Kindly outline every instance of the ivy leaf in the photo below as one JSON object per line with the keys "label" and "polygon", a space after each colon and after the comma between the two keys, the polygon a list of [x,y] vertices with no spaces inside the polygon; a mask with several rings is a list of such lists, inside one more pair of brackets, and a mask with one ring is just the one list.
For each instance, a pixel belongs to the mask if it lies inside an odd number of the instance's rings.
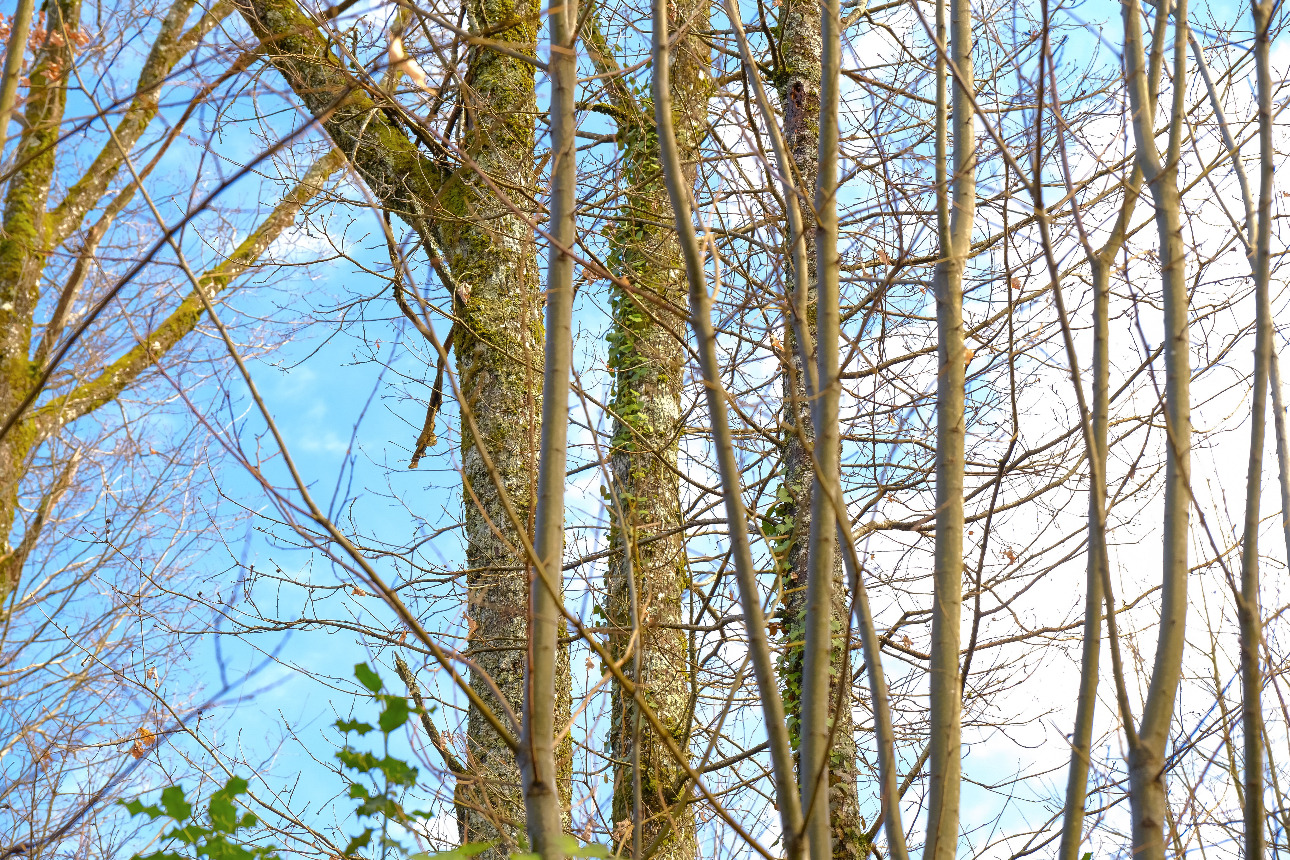
{"label": "ivy leaf", "polygon": [[183,789],[178,786],[170,786],[163,790],[160,797],[161,805],[167,816],[178,822],[186,821],[191,816],[192,806],[186,802]]}
{"label": "ivy leaf", "polygon": [[359,849],[367,846],[370,842],[372,831],[369,827],[350,841],[345,850],[345,855],[351,855]]}
{"label": "ivy leaf", "polygon": [[416,783],[418,772],[416,768],[399,759],[388,756],[376,764],[390,782],[396,785],[411,786]]}
{"label": "ivy leaf", "polygon": [[355,732],[361,736],[373,730],[373,726],[369,724],[355,720],[337,720],[334,725],[341,731],[345,733]]}
{"label": "ivy leaf", "polygon": [[379,676],[364,662],[355,665],[354,669],[355,677],[369,690],[373,693],[377,693],[382,689],[383,683]]}
{"label": "ivy leaf", "polygon": [[398,696],[383,696],[385,706],[379,716],[378,723],[381,730],[388,735],[406,723],[409,717],[409,710],[406,698]]}

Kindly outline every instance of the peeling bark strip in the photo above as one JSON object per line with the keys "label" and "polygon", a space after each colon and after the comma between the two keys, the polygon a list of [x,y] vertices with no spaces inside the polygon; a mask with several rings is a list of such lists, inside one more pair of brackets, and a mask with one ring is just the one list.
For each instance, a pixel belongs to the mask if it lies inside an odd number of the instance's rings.
{"label": "peeling bark strip", "polygon": [[[784,476],[776,506],[772,510],[772,529],[778,534],[777,565],[783,580],[783,602],[779,613],[785,644],[780,670],[786,707],[797,751],[801,714],[808,572],[811,564],[808,543],[812,520],[811,493],[813,474],[810,451],[816,440],[806,382],[806,363],[814,363],[815,356],[803,357],[791,319],[785,325],[785,343],[793,371],[784,377],[784,409],[793,425],[786,433],[784,449]],[[783,36],[778,49],[784,65],[775,83],[784,109],[783,136],[793,162],[795,186],[808,196],[816,188],[820,145],[822,48],[820,4],[804,0],[792,0],[784,5],[782,15]],[[838,860],[862,860],[868,850],[858,802],[859,758],[849,692],[843,695],[843,706],[833,716],[833,740],[829,752],[828,808],[831,825],[832,856]],[[842,638],[850,613],[840,554],[831,551],[830,626],[836,637],[830,650],[829,702],[836,701],[839,683],[850,686],[845,667],[849,651]],[[814,225],[809,208],[803,205],[807,297],[805,323],[810,341],[815,342],[818,271]],[[835,544],[830,525],[827,540]],[[789,254],[789,272],[794,263]]]}
{"label": "peeling bark strip", "polygon": [[[532,195],[516,195],[513,203],[499,199],[469,166],[454,170],[425,156],[364,91],[351,91],[349,76],[328,51],[326,41],[292,0],[255,0],[243,12],[276,66],[305,105],[318,115],[348,92],[324,126],[383,205],[441,248],[459,289],[454,342],[463,409],[472,412],[480,437],[462,436],[464,525],[467,538],[467,612],[473,688],[485,703],[500,711],[488,680],[493,681],[514,711],[521,712],[528,629],[528,584],[517,538],[503,509],[502,492],[508,494],[521,521],[529,521],[533,509],[543,347],[539,274],[532,230],[512,206],[531,206]],[[535,75],[533,65],[483,46],[471,53],[471,97],[462,141],[477,169],[511,187],[535,188]],[[515,758],[476,709],[468,714],[466,765],[472,776],[457,792],[465,840],[497,843],[484,857],[504,859],[522,843],[524,810]],[[531,0],[469,0],[466,9],[472,31],[489,30],[499,41],[535,57],[540,8]],[[567,647],[557,652],[555,722],[562,728],[571,710]],[[571,772],[571,741],[557,750],[559,793],[567,817]],[[498,481],[490,474],[476,446],[485,447],[494,463]],[[502,22],[515,23],[493,33]]]}
{"label": "peeling bark strip", "polygon": [[[654,121],[619,79],[609,91],[617,112],[625,188],[623,218],[612,239],[612,263],[633,289],[613,288],[613,327],[609,335],[609,365],[614,374],[610,504],[613,552],[606,579],[611,654],[621,661],[638,632],[634,650],[624,666],[628,679],[643,687],[656,714],[683,749],[687,742],[691,684],[688,638],[680,628],[688,572],[679,496],[678,459],[684,355],[680,339],[688,309],[683,263],[663,176]],[[684,772],[658,736],[637,717],[631,693],[616,683],[609,738],[615,768],[612,815],[622,837],[612,848],[625,856],[651,847],[659,860],[691,860],[698,852],[693,809],[678,805],[691,793]],[[709,48],[693,33],[708,30],[709,4],[703,0],[684,0],[672,6],[671,31],[687,28],[675,46],[670,91],[687,186],[694,187],[700,143],[705,135],[711,63]],[[588,38],[601,71],[609,70],[613,63],[598,30]]]}

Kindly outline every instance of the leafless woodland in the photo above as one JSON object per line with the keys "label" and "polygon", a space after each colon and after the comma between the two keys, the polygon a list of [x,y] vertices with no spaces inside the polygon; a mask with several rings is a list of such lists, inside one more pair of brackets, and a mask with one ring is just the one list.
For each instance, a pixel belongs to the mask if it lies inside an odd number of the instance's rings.
{"label": "leafless woodland", "polygon": [[[479,856],[808,859],[1269,857],[1290,854],[1287,571],[1290,464],[1278,356],[1287,344],[1284,205],[1286,14],[1274,0],[1199,5],[1183,0],[650,0],[340,0],[15,1],[0,21],[0,182],[0,858],[123,858],[171,849],[181,856],[379,858],[467,849]],[[231,777],[246,779],[230,854],[183,844],[125,802],[180,784],[213,824]]]}

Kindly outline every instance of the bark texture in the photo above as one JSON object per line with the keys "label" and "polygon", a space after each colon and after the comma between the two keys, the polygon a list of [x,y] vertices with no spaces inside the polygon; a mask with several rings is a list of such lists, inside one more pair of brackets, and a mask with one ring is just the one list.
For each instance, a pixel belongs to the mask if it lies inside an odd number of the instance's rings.
{"label": "bark texture", "polygon": [[[501,710],[487,681],[490,677],[515,713],[521,713],[528,634],[528,579],[518,540],[504,513],[500,492],[505,492],[526,524],[533,510],[541,409],[539,395],[543,349],[539,272],[532,229],[465,169],[450,179],[442,195],[448,210],[440,224],[447,261],[458,284],[456,356],[463,411],[473,412],[478,438],[462,433],[465,529],[467,537],[469,653],[478,668],[471,673],[471,685],[489,706]],[[509,186],[534,188],[534,123],[536,108],[533,68],[515,59],[479,49],[472,58],[474,91],[465,139],[467,151],[484,172]],[[498,841],[490,856],[503,858],[518,847],[526,818],[514,758],[476,710],[468,716],[466,765],[474,777],[461,794],[467,807],[465,841]],[[472,29],[478,31],[511,19],[523,22],[494,36],[530,52],[537,48],[537,3],[482,0],[466,4]],[[563,728],[569,711],[567,650],[562,649],[557,671],[556,722]],[[569,757],[564,755],[561,783],[567,796]],[[490,475],[478,448],[486,449],[497,471]]]}
{"label": "bark texture", "polygon": [[[57,141],[66,104],[65,72],[49,74],[51,69],[68,68],[71,55],[69,45],[56,46],[47,38],[34,57],[24,118],[27,126],[18,141],[15,162],[18,167],[7,188],[0,239],[0,420],[9,418],[39,379],[40,367],[28,358],[43,271],[51,248],[45,210],[56,165]],[[0,444],[0,535],[4,535],[3,556],[10,556],[21,478],[37,438],[36,427],[26,421],[14,427]],[[49,1],[41,7],[50,22],[49,31],[56,32],[62,22],[79,22],[80,0]],[[20,571],[7,563],[0,586],[0,606],[6,606]]]}
{"label": "bark texture", "polygon": [[[679,497],[678,458],[685,356],[682,341],[688,307],[685,273],[662,169],[654,118],[619,79],[609,89],[617,121],[624,190],[620,224],[612,237],[611,265],[631,287],[612,286],[613,326],[609,334],[609,366],[614,375],[610,503],[612,555],[606,578],[610,648],[680,747],[687,748],[691,680],[688,636],[673,626],[686,623],[683,600],[689,582]],[[678,805],[690,792],[682,769],[661,741],[637,716],[629,693],[616,683],[609,744],[614,762],[613,818],[616,850],[656,845],[654,856],[667,860],[689,860],[698,850],[692,809]],[[700,145],[705,134],[712,65],[708,47],[693,34],[708,29],[709,4],[700,0],[684,0],[672,5],[671,31],[689,27],[674,45],[670,80],[673,114],[687,187],[694,187]],[[608,71],[614,66],[598,30],[589,40],[599,71]]]}
{"label": "bark texture", "polygon": [[[543,351],[542,302],[531,218],[535,181],[535,71],[531,63],[480,46],[471,50],[471,88],[462,147],[472,163],[456,167],[425,155],[329,54],[327,43],[292,0],[257,0],[243,11],[254,30],[270,47],[273,62],[305,105],[324,121],[325,128],[387,210],[407,221],[430,247],[441,246],[456,286],[457,332],[453,338],[463,411],[473,416],[477,437],[463,419],[462,449],[464,523],[467,540],[467,618],[472,687],[494,712],[504,712],[488,681],[492,681],[515,714],[521,713],[528,630],[528,581],[520,541],[501,501],[505,492],[521,522],[531,529],[541,408],[539,394]],[[505,858],[523,843],[524,808],[515,758],[479,711],[468,714],[466,764],[472,778],[459,781],[456,793],[464,841],[496,843],[483,857]],[[466,4],[470,28],[535,57],[540,8],[533,0],[471,0]],[[558,733],[568,721],[570,694],[567,648],[561,647],[556,655],[555,718]],[[567,739],[557,751],[558,783],[564,809],[568,810],[572,749]],[[512,190],[504,200],[495,189]]]}
{"label": "bark texture", "polygon": [[[652,91],[659,142],[660,159],[684,261],[690,301],[690,328],[694,334],[726,516],[729,527],[730,548],[748,640],[748,650],[763,715],[786,858],[800,860],[804,855],[802,815],[792,771],[792,753],[782,700],[778,693],[758,578],[750,546],[748,512],[743,503],[740,470],[735,454],[712,319],[712,304],[704,272],[703,253],[692,218],[691,189],[687,184],[674,128],[671,103],[667,0],[652,0]],[[746,58],[749,54],[735,2],[726,7]],[[759,83],[754,80],[760,104],[765,102]]]}
{"label": "bark texture", "polygon": [[[781,662],[781,674],[794,748],[798,750],[806,613],[813,470],[810,453],[815,439],[802,355],[791,322],[785,329],[786,360],[792,363],[792,371],[784,377],[785,422],[784,477],[772,515],[772,529],[778,534],[777,567],[783,581],[783,597],[779,619],[786,646]],[[813,218],[808,204],[817,182],[820,141],[820,94],[822,59],[821,14],[818,3],[790,0],[781,13],[783,36],[778,46],[783,65],[775,82],[783,112],[782,134],[794,165],[793,185],[805,195],[799,198],[803,216],[808,295],[805,321],[814,343],[816,327],[817,266]],[[838,860],[861,860],[868,850],[859,808],[858,783],[860,762],[849,692],[843,694],[843,706],[833,716],[833,740],[829,755],[829,813],[832,826],[832,854]],[[843,675],[848,652],[844,637],[849,610],[840,554],[833,552],[830,626],[834,634],[830,663],[830,702],[837,699],[838,683],[851,684]]]}

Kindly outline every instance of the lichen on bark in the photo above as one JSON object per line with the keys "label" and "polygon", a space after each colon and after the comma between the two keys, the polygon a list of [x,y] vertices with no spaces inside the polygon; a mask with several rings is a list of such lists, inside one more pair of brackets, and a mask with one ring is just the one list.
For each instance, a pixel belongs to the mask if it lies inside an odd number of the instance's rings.
{"label": "lichen on bark", "polygon": [[[607,489],[613,553],[606,574],[606,614],[611,629],[610,650],[633,681],[642,686],[654,712],[683,750],[688,740],[691,688],[689,641],[682,629],[688,573],[679,494],[678,461],[684,355],[682,341],[688,309],[687,286],[669,200],[661,169],[652,106],[638,100],[622,79],[611,79],[609,90],[615,113],[623,190],[619,224],[611,237],[611,267],[631,287],[611,286],[612,326],[608,336],[612,391],[611,487]],[[657,842],[654,856],[668,860],[691,860],[698,852],[694,815],[684,802],[690,791],[683,771],[662,742],[637,716],[631,695],[615,683],[609,744],[614,764],[613,821],[616,852],[627,854],[635,835],[643,850]],[[671,92],[688,184],[695,182],[700,144],[704,137],[711,76],[711,53],[694,32],[708,29],[708,4],[686,0],[674,5],[673,30],[688,24],[689,30],[675,45]],[[600,72],[617,74],[607,43],[594,24],[587,43]],[[640,832],[633,835],[635,810],[634,757],[640,781]],[[628,656],[635,631],[635,656]]]}
{"label": "lichen on bark", "polygon": [[[784,408],[783,478],[766,527],[775,537],[776,568],[782,579],[782,601],[777,614],[784,645],[780,665],[785,704],[795,751],[797,747],[803,660],[803,646],[813,470],[809,448],[815,439],[801,353],[791,319],[786,322],[784,344],[791,371],[784,374]],[[779,53],[783,64],[772,77],[783,111],[783,136],[793,161],[795,186],[802,191],[807,267],[807,329],[815,343],[816,261],[813,225],[806,202],[813,200],[818,170],[820,124],[821,38],[820,6],[803,0],[789,0],[781,7]],[[833,741],[829,757],[829,800],[833,855],[836,860],[863,860],[868,850],[859,804],[858,783],[860,762],[851,707],[850,678],[845,676],[849,653],[848,628],[849,606],[840,553],[835,551],[832,580],[830,701],[837,701],[840,684],[843,688],[841,706],[833,712]],[[786,272],[791,273],[792,257],[786,254]]]}
{"label": "lichen on bark", "polygon": [[[271,46],[271,59],[307,107],[320,117],[338,148],[346,154],[384,208],[408,222],[430,247],[441,246],[458,289],[454,301],[458,319],[454,345],[463,409],[473,417],[478,437],[463,426],[461,451],[466,562],[468,649],[474,665],[469,682],[487,704],[498,705],[486,678],[491,678],[516,714],[522,710],[528,586],[518,538],[503,508],[504,491],[527,529],[530,524],[539,426],[542,354],[541,293],[532,220],[536,179],[534,126],[537,115],[533,64],[475,45],[469,55],[471,87],[461,144],[470,161],[456,166],[425,154],[352,79],[329,51],[327,43],[293,0],[255,0],[244,12],[255,32]],[[473,778],[459,782],[455,794],[463,840],[495,843],[483,857],[502,859],[523,843],[523,809],[514,757],[482,716],[472,709],[467,718],[466,764]],[[540,9],[532,0],[469,0],[466,9],[470,28],[535,56]],[[560,655],[557,683],[557,723],[568,718],[570,699],[567,651]],[[571,775],[571,746],[567,739],[559,755],[560,787],[567,809]],[[503,200],[481,173],[500,188],[523,190]],[[496,482],[479,449],[486,451],[496,471]]]}

